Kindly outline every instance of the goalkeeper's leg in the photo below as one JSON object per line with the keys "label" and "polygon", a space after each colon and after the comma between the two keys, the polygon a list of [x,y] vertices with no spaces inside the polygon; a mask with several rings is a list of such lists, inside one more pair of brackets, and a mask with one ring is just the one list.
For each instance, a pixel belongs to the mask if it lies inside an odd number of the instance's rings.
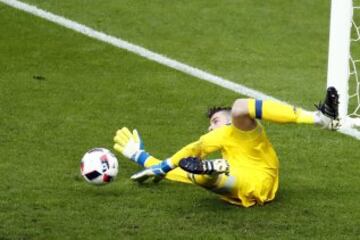
{"label": "goalkeeper's leg", "polygon": [[241,126],[241,121],[244,116],[249,116],[254,119],[261,119],[279,123],[287,123],[310,124],[317,124],[332,129],[336,128],[338,126],[334,126],[334,120],[337,120],[338,116],[338,95],[335,88],[328,88],[324,103],[320,103],[317,107],[318,111],[310,112],[300,108],[283,103],[271,100],[240,99],[236,100],[233,105],[232,110],[233,123]]}
{"label": "goalkeeper's leg", "polygon": [[234,176],[228,175],[224,173],[218,174],[201,174],[187,173],[188,178],[190,179],[192,183],[206,189],[207,190],[215,193],[218,194],[230,197],[236,197],[236,195],[233,196],[234,189],[236,188],[236,179]]}
{"label": "goalkeeper's leg", "polygon": [[[201,160],[198,158],[189,157],[181,160],[179,166],[166,173],[164,177],[169,180],[186,183],[194,183],[205,187],[209,186],[211,188],[220,183],[217,180],[220,174],[229,172],[229,165],[226,160],[222,159],[208,160]],[[144,163],[144,168],[150,168],[153,166],[159,165],[162,161],[159,160],[151,156],[149,156]]]}
{"label": "goalkeeper's leg", "polygon": [[191,181],[191,182],[204,188],[210,191],[220,194],[225,194],[227,195],[231,193],[235,186],[235,177],[229,175],[230,166],[227,161],[223,159],[207,160],[202,160],[198,158],[190,157],[182,159],[179,163],[179,167],[187,172],[187,176]]}
{"label": "goalkeeper's leg", "polygon": [[[179,166],[166,173],[164,176],[168,180],[185,183],[191,183],[199,186],[205,188],[205,189],[223,196],[224,200],[234,204],[241,205],[241,201],[240,201],[235,193],[236,185],[236,177],[228,175],[229,171],[229,166],[226,160],[222,159],[210,160],[201,160],[198,158],[189,157],[181,160]],[[145,160],[144,166],[148,169],[151,169],[151,167],[158,166],[163,162],[151,156]]]}

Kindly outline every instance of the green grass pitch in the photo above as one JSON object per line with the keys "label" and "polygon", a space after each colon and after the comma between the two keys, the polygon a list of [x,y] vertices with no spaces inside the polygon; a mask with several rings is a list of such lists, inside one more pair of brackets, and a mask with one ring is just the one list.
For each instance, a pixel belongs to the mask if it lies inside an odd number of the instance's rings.
{"label": "green grass pitch", "polygon": [[[0,240],[62,239],[308,239],[358,239],[360,235],[360,208],[359,141],[349,137],[310,126],[264,124],[281,161],[280,188],[275,201],[264,206],[245,209],[224,203],[215,195],[197,187],[168,181],[140,186],[131,182],[129,176],[141,168],[118,155],[120,167],[118,179],[108,186],[96,187],[86,184],[79,175],[79,160],[88,149],[98,146],[111,149],[114,132],[123,126],[135,127],[141,132],[147,151],[160,158],[165,158],[206,131],[208,123],[204,113],[209,106],[230,104],[239,95],[92,39],[4,5],[0,3],[0,171],[2,175],[0,187]],[[292,103],[311,109],[314,103],[323,98],[326,78],[329,11],[329,1],[246,0],[206,1],[153,1],[79,0],[55,1],[26,0],[29,3],[186,63]]]}

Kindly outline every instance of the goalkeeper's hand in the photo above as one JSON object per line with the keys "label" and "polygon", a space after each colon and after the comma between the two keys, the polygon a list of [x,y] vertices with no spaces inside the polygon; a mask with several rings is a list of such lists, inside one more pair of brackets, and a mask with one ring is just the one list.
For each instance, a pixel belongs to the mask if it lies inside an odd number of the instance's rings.
{"label": "goalkeeper's hand", "polygon": [[115,136],[113,140],[114,140],[115,144],[114,145],[114,149],[119,152],[125,157],[132,160],[142,166],[144,166],[144,163],[149,156],[150,156],[144,149],[144,144],[137,130],[135,128],[132,133],[131,133],[129,129],[125,127],[123,127],[123,128],[117,131]]}
{"label": "goalkeeper's hand", "polygon": [[150,178],[153,178],[154,182],[158,182],[164,178],[167,172],[168,172],[175,168],[175,166],[171,163],[169,159],[165,160],[160,163],[138,172],[131,176],[131,180],[141,183],[145,181]]}

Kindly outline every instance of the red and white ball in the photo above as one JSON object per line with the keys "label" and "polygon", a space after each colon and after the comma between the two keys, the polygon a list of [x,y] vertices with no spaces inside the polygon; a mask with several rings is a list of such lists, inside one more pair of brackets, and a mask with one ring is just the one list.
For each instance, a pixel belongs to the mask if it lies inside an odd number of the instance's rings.
{"label": "red and white ball", "polygon": [[107,184],[114,180],[118,173],[118,161],[114,154],[110,150],[103,148],[95,148],[88,151],[83,157],[80,164],[80,168],[81,174],[87,182],[96,185],[102,185]]}

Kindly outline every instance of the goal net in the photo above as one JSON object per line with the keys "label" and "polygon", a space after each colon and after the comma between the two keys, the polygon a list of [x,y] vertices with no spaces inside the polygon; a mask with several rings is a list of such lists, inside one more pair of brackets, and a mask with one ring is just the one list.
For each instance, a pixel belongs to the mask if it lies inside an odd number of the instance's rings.
{"label": "goal net", "polygon": [[327,85],[336,87],[340,96],[339,116],[340,115],[342,126],[340,130],[341,131],[360,139],[360,53],[360,0],[331,0],[331,7],[330,33],[329,48],[328,70],[327,79]]}
{"label": "goal net", "polygon": [[360,64],[360,0],[354,1],[352,7],[353,11],[352,26],[350,49],[350,57],[349,55],[350,61],[349,86],[349,99],[348,116],[355,118],[360,118],[360,94],[359,96],[360,86],[359,77],[360,71],[358,71]]}

